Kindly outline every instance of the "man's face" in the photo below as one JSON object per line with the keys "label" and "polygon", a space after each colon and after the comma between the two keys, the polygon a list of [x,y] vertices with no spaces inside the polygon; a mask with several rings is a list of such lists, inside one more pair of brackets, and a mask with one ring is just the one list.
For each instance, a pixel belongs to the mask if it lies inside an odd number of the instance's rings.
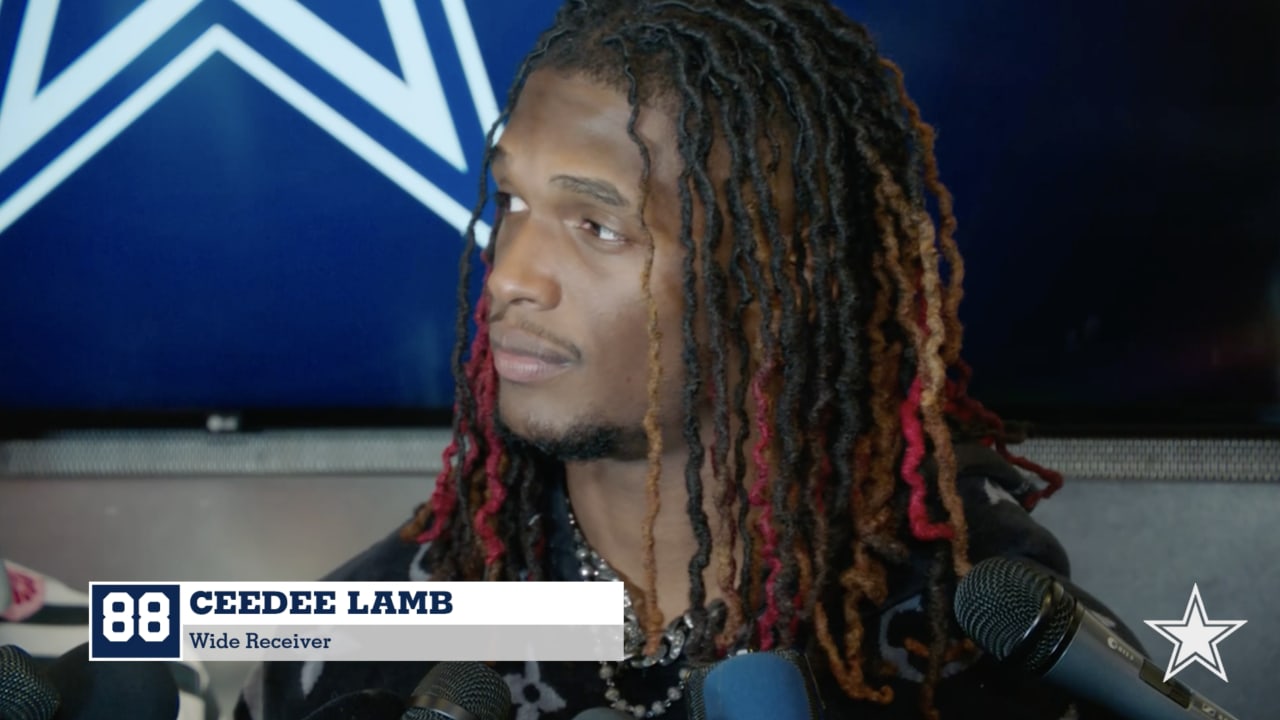
{"label": "man's face", "polygon": [[499,383],[499,419],[508,431],[563,459],[643,458],[647,448],[642,423],[648,404],[648,308],[641,278],[650,241],[655,248],[650,287],[655,300],[661,337],[663,380],[659,393],[660,421],[668,434],[678,437],[683,379],[681,317],[683,302],[677,180],[680,169],[672,120],[662,111],[643,107],[635,128],[650,150],[651,166],[643,225],[640,218],[642,156],[626,130],[632,109],[623,93],[581,77],[542,70],[531,74],[497,147],[493,169],[503,216],[495,242],[493,267],[485,289],[490,297],[490,340]]}

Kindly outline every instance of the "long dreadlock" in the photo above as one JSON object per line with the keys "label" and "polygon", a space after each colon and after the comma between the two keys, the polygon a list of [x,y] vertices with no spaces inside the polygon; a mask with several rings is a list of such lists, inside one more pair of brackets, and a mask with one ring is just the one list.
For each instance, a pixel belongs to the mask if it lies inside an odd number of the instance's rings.
{"label": "long dreadlock", "polygon": [[[955,436],[975,437],[1047,482],[1028,505],[1059,488],[1061,477],[1009,453],[1003,422],[965,394],[971,372],[959,357],[962,331],[958,316],[963,274],[951,197],[940,181],[933,151],[934,134],[906,93],[901,72],[878,54],[868,32],[827,3],[808,0],[570,0],[519,69],[503,115],[489,133],[479,195],[460,268],[454,433],[433,495],[404,529],[404,538],[431,543],[427,559],[440,579],[542,580],[547,529],[542,488],[555,463],[504,447],[493,425],[497,388],[488,344],[485,300],[468,303],[476,223],[489,202],[487,179],[495,131],[508,117],[530,72],[542,68],[579,73],[624,91],[633,109],[628,129],[649,173],[649,151],[634,129],[642,103],[672,109],[683,168],[679,181],[684,308],[682,322],[687,511],[699,546],[689,563],[690,605],[695,616],[706,611],[704,573],[713,563],[728,618],[710,652],[793,644],[808,627],[833,675],[850,697],[888,703],[893,693],[870,680],[878,667],[860,617],[888,599],[888,569],[906,561],[910,543],[936,556],[926,600],[932,637],[909,643],[929,660],[921,707],[931,717],[933,688],[949,652],[946,586],[969,570],[968,532],[956,484]],[[645,426],[650,452],[643,594],[638,603],[652,647],[664,622],[656,603],[653,521],[658,509],[657,316],[649,286],[652,243],[643,278],[649,304],[650,400]],[[708,461],[718,490],[713,503],[726,548],[712,548],[711,521],[703,510],[702,468]],[[719,187],[708,167],[714,141],[727,146],[730,175]],[[713,436],[704,448],[697,408],[710,401]],[[791,195],[791,223],[784,227],[777,191]],[[793,188],[773,186],[783,163],[791,172]],[[905,513],[896,511],[893,499],[901,486],[909,498]],[[758,311],[758,323],[745,323],[748,308]],[[927,456],[936,469],[922,473]],[[468,342],[469,318],[477,330]]]}

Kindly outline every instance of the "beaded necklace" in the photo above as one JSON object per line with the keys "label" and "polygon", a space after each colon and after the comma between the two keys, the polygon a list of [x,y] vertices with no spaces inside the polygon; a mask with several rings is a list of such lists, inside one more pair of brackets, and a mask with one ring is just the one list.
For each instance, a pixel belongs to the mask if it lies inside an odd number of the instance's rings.
{"label": "beaded necklace", "polygon": [[[616,684],[617,673],[625,667],[639,669],[673,664],[681,657],[695,625],[687,612],[676,619],[667,627],[657,654],[645,656],[643,649],[645,637],[629,592],[624,590],[624,650],[626,657],[620,662],[602,661],[599,675],[606,685],[605,697],[612,708],[630,714],[639,719],[648,720],[665,714],[673,704],[682,698],[690,672],[689,668],[683,667],[678,670],[678,683],[667,688],[664,696],[648,705],[629,703],[622,695]],[[585,581],[621,582],[621,578],[595,550],[591,549],[580,529],[571,509],[567,515],[573,534],[575,556],[580,562],[580,575]]]}

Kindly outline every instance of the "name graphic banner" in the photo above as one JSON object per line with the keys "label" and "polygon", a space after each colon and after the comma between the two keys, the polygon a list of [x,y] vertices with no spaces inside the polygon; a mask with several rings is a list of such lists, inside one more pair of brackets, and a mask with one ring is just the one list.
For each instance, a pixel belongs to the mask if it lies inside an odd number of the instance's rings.
{"label": "name graphic banner", "polygon": [[568,582],[221,582],[139,583],[90,582],[90,660],[98,661],[180,660],[219,661],[583,661],[620,660],[623,656],[623,583]]}

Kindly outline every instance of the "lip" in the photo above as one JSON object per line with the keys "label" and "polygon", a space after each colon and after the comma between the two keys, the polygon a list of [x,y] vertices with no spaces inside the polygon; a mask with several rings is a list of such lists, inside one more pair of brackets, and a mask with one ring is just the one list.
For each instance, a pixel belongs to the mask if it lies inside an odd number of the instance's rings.
{"label": "lip", "polygon": [[491,334],[490,340],[495,371],[502,379],[521,384],[533,384],[545,381],[564,373],[572,367],[573,360],[538,337],[523,331],[513,330]]}

